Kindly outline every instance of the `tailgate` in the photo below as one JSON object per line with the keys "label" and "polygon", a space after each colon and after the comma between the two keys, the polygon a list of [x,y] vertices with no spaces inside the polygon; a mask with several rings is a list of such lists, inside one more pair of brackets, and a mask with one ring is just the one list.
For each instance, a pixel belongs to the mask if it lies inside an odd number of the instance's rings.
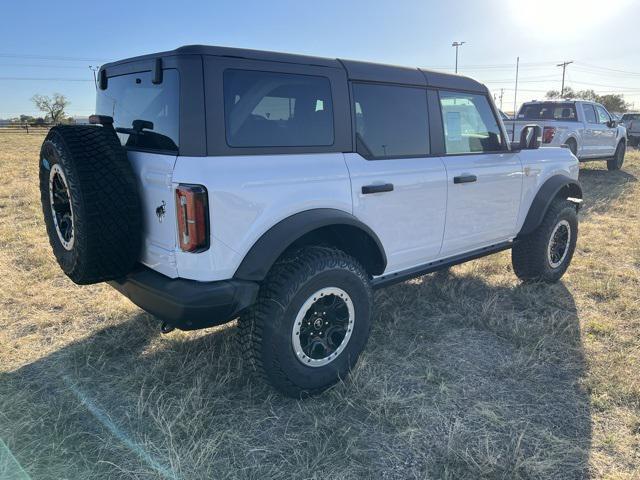
{"label": "tailgate", "polygon": [[177,156],[134,151],[129,151],[128,156],[137,178],[142,208],[143,226],[143,243],[141,263],[163,274],[173,278],[177,277],[175,254],[177,238],[177,228],[175,210],[174,190],[172,184],[173,171]]}

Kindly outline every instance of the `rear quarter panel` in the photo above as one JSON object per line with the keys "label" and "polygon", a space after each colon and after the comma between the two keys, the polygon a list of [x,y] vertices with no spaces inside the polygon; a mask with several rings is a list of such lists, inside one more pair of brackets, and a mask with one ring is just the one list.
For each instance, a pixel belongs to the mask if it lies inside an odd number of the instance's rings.
{"label": "rear quarter panel", "polygon": [[577,158],[566,148],[548,148],[532,150],[522,150],[519,154],[523,167],[523,184],[521,206],[518,217],[517,228],[517,232],[521,229],[534,198],[541,187],[548,179],[555,175],[563,175],[578,181],[579,165]]}
{"label": "rear quarter panel", "polygon": [[280,221],[296,213],[316,208],[334,208],[352,214],[351,184],[343,153],[325,153],[319,154],[261,155],[201,157],[178,157],[173,176],[174,184],[189,183],[204,185],[208,189],[210,224],[210,249],[198,254],[177,252],[176,259],[179,277],[204,281],[211,281],[231,278],[242,260],[251,247],[267,230]]}

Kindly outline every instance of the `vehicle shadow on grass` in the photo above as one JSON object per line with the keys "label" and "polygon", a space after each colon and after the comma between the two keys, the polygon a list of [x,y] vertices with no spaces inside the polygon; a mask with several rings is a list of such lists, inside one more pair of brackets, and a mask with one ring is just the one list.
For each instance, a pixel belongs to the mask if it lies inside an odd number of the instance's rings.
{"label": "vehicle shadow on grass", "polygon": [[300,401],[285,398],[243,373],[234,327],[217,331],[159,336],[157,321],[145,313],[103,329],[66,348],[0,378],[0,435],[25,470],[37,478],[586,478],[591,435],[588,395],[580,385],[585,371],[576,307],[565,285],[490,285],[483,280],[482,271],[505,268],[486,258],[473,264],[471,273],[435,274],[376,293],[376,314],[371,340],[351,378],[317,398]]}
{"label": "vehicle shadow on grass", "polygon": [[622,195],[629,184],[637,181],[636,176],[623,170],[611,171],[604,169],[593,168],[590,164],[589,167],[580,169],[579,180],[582,186],[584,198],[584,204],[582,212],[587,215],[591,213],[604,213],[610,210],[614,205],[614,201]]}

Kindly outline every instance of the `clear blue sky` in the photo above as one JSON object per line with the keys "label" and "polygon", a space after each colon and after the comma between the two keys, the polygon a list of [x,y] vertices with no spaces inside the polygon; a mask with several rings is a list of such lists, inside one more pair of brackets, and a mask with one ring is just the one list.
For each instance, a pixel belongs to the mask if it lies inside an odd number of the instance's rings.
{"label": "clear blue sky", "polygon": [[453,41],[467,41],[460,51],[460,72],[486,82],[498,98],[503,87],[504,110],[512,110],[516,56],[522,61],[519,101],[542,97],[548,88],[560,89],[561,69],[554,65],[563,60],[575,60],[575,64],[568,67],[567,84],[577,89],[590,88],[600,92],[622,91],[640,109],[640,49],[636,40],[640,13],[636,0],[533,0],[527,1],[493,0],[423,1],[327,0],[315,2],[301,0],[237,1],[119,1],[99,2],[83,0],[53,1],[30,0],[5,2],[0,19],[0,119],[35,112],[30,99],[33,94],[63,93],[71,99],[70,113],[80,115],[93,113],[94,90],[90,65],[195,43],[241,47],[366,60],[450,70],[454,67]]}

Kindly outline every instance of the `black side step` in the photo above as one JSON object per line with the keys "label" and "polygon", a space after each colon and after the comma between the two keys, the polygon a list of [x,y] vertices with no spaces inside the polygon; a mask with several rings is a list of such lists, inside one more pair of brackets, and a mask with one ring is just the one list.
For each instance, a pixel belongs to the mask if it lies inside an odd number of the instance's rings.
{"label": "black side step", "polygon": [[374,289],[382,288],[387,286],[414,278],[472,260],[505,250],[509,249],[514,245],[511,240],[472,251],[467,253],[454,256],[439,260],[398,272],[380,276],[373,279],[371,283]]}

